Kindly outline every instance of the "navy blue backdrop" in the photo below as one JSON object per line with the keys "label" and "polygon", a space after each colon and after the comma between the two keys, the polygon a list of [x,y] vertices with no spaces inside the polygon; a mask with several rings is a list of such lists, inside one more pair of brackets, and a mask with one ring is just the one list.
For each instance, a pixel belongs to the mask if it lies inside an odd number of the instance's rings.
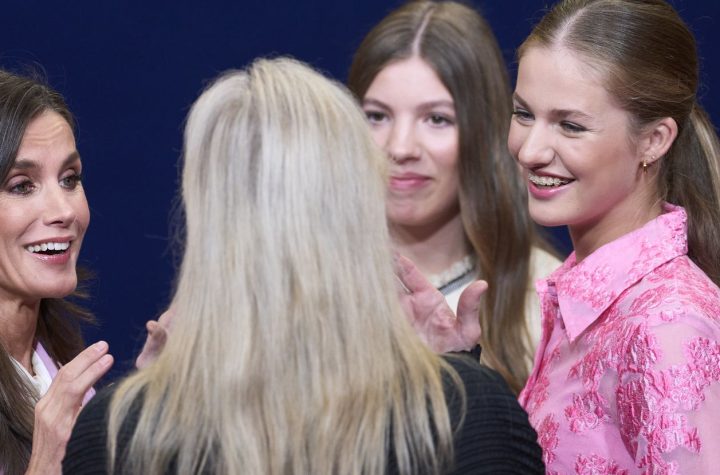
{"label": "navy blue backdrop", "polygon": [[[168,302],[174,270],[169,237],[169,214],[176,192],[183,120],[189,107],[207,81],[225,69],[242,67],[258,55],[289,54],[308,62],[344,81],[353,50],[367,31],[401,0],[360,0],[156,2],[29,2],[5,1],[0,21],[0,66],[17,70],[27,64],[42,66],[50,83],[66,96],[79,124],[78,147],[83,157],[85,185],[92,213],[92,221],[80,260],[97,273],[89,305],[99,318],[100,326],[88,332],[88,340],[107,339],[117,360],[111,376],[126,372],[144,337],[144,321],[157,315]],[[676,0],[675,5],[697,35],[703,62],[703,103],[717,123],[720,119],[720,72],[717,65],[720,56],[713,46],[720,16],[720,1]],[[545,0],[475,0],[493,26],[511,69],[513,52],[541,14]]]}

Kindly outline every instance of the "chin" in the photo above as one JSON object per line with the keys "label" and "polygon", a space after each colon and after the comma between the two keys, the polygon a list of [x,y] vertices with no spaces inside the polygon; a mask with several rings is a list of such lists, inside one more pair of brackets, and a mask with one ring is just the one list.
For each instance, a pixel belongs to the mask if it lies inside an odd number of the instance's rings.
{"label": "chin", "polygon": [[529,210],[529,213],[533,221],[539,225],[546,227],[556,227],[568,225],[569,219],[565,216],[561,215],[557,213],[549,212],[545,209],[533,207],[531,203]]}
{"label": "chin", "polygon": [[77,286],[77,278],[70,280],[65,282],[59,283],[41,290],[42,298],[50,298],[59,299],[64,298],[68,296],[74,292]]}

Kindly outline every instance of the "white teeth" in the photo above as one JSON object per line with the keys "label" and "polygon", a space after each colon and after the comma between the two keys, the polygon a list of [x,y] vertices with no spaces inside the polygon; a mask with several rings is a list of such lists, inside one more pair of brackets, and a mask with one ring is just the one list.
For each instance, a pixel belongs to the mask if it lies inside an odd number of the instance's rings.
{"label": "white teeth", "polygon": [[528,179],[535,184],[539,186],[552,187],[556,187],[570,183],[571,180],[563,179],[557,177],[541,176],[536,175],[532,173],[528,173]]}
{"label": "white teeth", "polygon": [[35,245],[26,246],[26,250],[32,253],[35,253],[48,250],[61,251],[67,250],[71,244],[68,242],[48,242]]}

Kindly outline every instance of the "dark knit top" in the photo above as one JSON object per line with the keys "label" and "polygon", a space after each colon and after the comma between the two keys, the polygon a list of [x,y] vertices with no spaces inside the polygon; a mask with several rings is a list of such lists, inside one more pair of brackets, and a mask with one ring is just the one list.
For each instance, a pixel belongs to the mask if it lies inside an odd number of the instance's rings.
{"label": "dark knit top", "polygon": [[[454,440],[454,465],[448,474],[544,474],[541,450],[536,441],[536,433],[530,425],[527,416],[506,384],[496,372],[480,365],[465,356],[451,356],[446,359],[457,371],[465,386],[467,410],[463,424]],[[63,463],[63,473],[73,475],[106,474],[107,454],[106,450],[107,432],[106,416],[112,393],[112,388],[105,388],[82,411],[74,428]],[[460,417],[460,398],[453,386],[447,385],[446,395],[454,427]],[[130,430],[122,430],[119,442],[120,449],[126,446],[138,417],[138,410],[131,411],[126,423]],[[395,466],[389,466],[388,474],[397,474]]]}

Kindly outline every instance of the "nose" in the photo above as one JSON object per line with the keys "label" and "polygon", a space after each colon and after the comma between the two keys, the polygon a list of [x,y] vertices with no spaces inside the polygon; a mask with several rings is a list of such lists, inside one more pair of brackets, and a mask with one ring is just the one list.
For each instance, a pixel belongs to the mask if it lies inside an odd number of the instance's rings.
{"label": "nose", "polygon": [[76,217],[76,210],[73,204],[73,200],[77,199],[74,193],[63,188],[59,185],[45,187],[44,192],[43,209],[44,224],[56,226],[67,227],[75,221]]}
{"label": "nose", "polygon": [[411,121],[400,119],[393,122],[386,146],[386,150],[393,161],[399,163],[419,158],[418,146],[417,141],[416,132]]}
{"label": "nose", "polygon": [[553,146],[550,132],[545,128],[543,123],[536,123],[526,126],[521,126],[513,124],[513,128],[518,127],[522,127],[522,132],[515,130],[511,130],[510,141],[516,140],[520,143],[515,143],[516,157],[521,165],[526,168],[531,169],[547,165],[552,161],[555,156],[555,151]]}

